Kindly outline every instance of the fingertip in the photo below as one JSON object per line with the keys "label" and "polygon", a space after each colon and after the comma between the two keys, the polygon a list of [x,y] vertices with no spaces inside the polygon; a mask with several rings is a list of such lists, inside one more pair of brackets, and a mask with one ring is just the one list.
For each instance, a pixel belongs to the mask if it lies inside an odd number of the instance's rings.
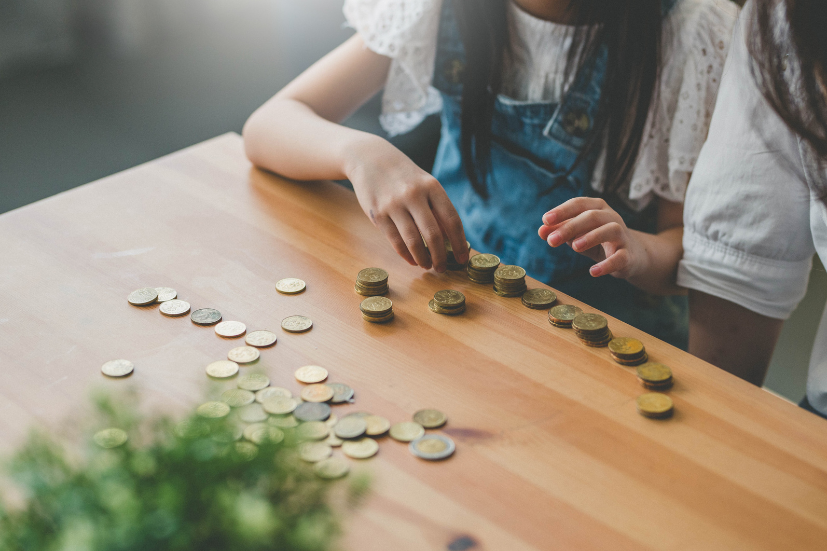
{"label": "fingertip", "polygon": [[557,214],[551,210],[544,215],[542,219],[545,225],[552,225],[556,222]]}
{"label": "fingertip", "polygon": [[594,277],[598,277],[604,274],[601,266],[598,264],[592,266],[589,270],[591,276]]}

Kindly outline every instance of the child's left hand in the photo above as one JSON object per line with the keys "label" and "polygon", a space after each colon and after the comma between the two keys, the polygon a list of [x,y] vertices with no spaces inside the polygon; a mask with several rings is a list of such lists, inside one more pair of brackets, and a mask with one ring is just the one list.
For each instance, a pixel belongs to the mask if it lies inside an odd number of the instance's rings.
{"label": "child's left hand", "polygon": [[627,228],[621,216],[601,198],[578,197],[570,200],[547,212],[543,217],[543,225],[538,229],[539,236],[547,241],[550,246],[555,247],[568,243],[574,251],[585,255],[598,262],[590,268],[590,275],[597,277],[610,274],[619,278],[627,278],[633,275],[642,255],[638,253],[639,243],[632,230]]}

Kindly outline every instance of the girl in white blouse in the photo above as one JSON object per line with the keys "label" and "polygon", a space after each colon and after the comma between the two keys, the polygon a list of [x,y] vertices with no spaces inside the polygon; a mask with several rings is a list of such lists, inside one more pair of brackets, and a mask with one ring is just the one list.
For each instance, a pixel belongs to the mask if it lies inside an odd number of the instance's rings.
{"label": "girl in white blouse", "polygon": [[[358,34],[302,74],[252,115],[243,129],[247,153],[253,163],[295,179],[349,179],[366,214],[408,263],[445,270],[444,236],[450,241],[459,262],[465,262],[465,236],[474,248],[499,255],[503,263],[522,265],[532,276],[678,346],[685,346],[686,318],[684,297],[658,296],[680,292],[673,279],[681,251],[682,202],[690,174],[706,134],[737,8],[726,0],[346,0],[345,15]],[[430,113],[441,112],[442,135],[432,176],[383,139],[337,125],[383,87],[382,125],[391,134],[409,131]]]}

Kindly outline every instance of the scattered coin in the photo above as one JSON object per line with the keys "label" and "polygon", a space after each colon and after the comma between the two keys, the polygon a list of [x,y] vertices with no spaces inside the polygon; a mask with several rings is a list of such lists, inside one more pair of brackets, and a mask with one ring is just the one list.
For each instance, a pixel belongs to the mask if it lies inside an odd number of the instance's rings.
{"label": "scattered coin", "polygon": [[215,326],[215,331],[217,335],[226,338],[235,338],[243,335],[246,331],[246,326],[244,323],[236,321],[222,321]]}
{"label": "scattered coin", "polygon": [[212,402],[207,402],[201,405],[196,409],[196,413],[200,416],[206,418],[222,418],[227,416],[230,412],[230,407],[223,402],[211,401]]}
{"label": "scattered coin", "polygon": [[647,362],[637,367],[637,374],[638,378],[644,387],[653,390],[665,390],[671,387],[673,383],[672,371],[669,367],[659,363],[653,362]]}
{"label": "scattered coin", "polygon": [[542,310],[550,308],[553,303],[557,300],[557,296],[555,292],[549,289],[539,288],[531,289],[522,294],[521,301],[523,305],[529,308]]}
{"label": "scattered coin", "polygon": [[148,287],[136,290],[129,294],[128,299],[129,303],[136,306],[144,306],[152,304],[156,302],[158,298],[158,294],[155,288]]}
{"label": "scattered coin", "polygon": [[331,432],[328,436],[323,442],[332,447],[338,447],[342,445],[343,441],[338,437],[331,431]]}
{"label": "scattered coin", "polygon": [[324,384],[310,384],[302,389],[300,396],[306,402],[327,402],[331,400],[334,394],[333,389]]}
{"label": "scattered coin", "polygon": [[642,415],[650,418],[659,419],[670,417],[673,412],[673,402],[667,395],[655,392],[640,395],[637,399],[637,406],[638,412]]}
{"label": "scattered coin", "polygon": [[277,342],[277,335],[271,331],[265,330],[258,330],[247,334],[246,339],[246,344],[252,346],[263,348],[269,347],[273,345]]}
{"label": "scattered coin", "polygon": [[483,284],[492,283],[494,280],[494,274],[500,264],[500,258],[492,254],[479,254],[472,256],[469,260],[467,270],[469,279],[473,282]]}
{"label": "scattered coin", "polygon": [[229,425],[220,428],[214,432],[211,436],[212,439],[217,442],[227,444],[238,441],[242,436],[242,430],[240,426],[236,425]]}
{"label": "scattered coin", "polygon": [[261,402],[263,409],[268,413],[276,415],[284,415],[292,413],[298,407],[298,402],[292,398],[281,396],[274,396],[266,399]]}
{"label": "scattered coin", "polygon": [[234,447],[236,451],[240,458],[244,460],[249,461],[253,459],[257,456],[258,452],[258,447],[254,444],[250,442],[236,442]]}
{"label": "scattered coin", "polygon": [[549,309],[548,319],[550,324],[556,327],[565,328],[571,328],[573,320],[583,312],[579,307],[572,305],[559,305]]}
{"label": "scattered coin", "polygon": [[455,445],[453,441],[446,436],[438,434],[429,434],[411,442],[409,448],[412,454],[423,459],[435,461],[444,459],[452,455],[455,450]]}
{"label": "scattered coin", "polygon": [[177,298],[177,294],[176,290],[168,287],[156,287],[155,290],[157,294],[157,302],[164,302],[176,299]]}
{"label": "scattered coin", "polygon": [[161,303],[159,309],[162,314],[171,317],[176,317],[184,315],[189,312],[191,307],[189,303],[183,300],[171,299]]}
{"label": "scattered coin", "polygon": [[123,377],[131,374],[134,370],[134,364],[128,360],[122,359],[112,360],[104,363],[101,369],[102,373],[110,377]]}
{"label": "scattered coin", "polygon": [[270,387],[263,388],[255,393],[255,400],[260,403],[269,398],[274,397],[283,397],[292,398],[292,392],[287,389],[279,387],[274,387],[270,386]]}
{"label": "scattered coin", "polygon": [[413,417],[413,421],[428,429],[433,429],[438,428],[446,424],[447,418],[445,414],[440,411],[433,409],[424,409],[416,412]]}
{"label": "scattered coin", "polygon": [[276,290],[280,293],[290,295],[302,293],[306,288],[306,284],[303,280],[296,278],[285,278],[280,280],[276,284]]}
{"label": "scattered coin", "polygon": [[230,389],[222,393],[221,400],[222,401],[231,407],[238,408],[252,403],[255,399],[255,395],[251,391],[240,389]]}
{"label": "scattered coin", "polygon": [[214,378],[228,378],[237,374],[239,370],[238,364],[232,361],[224,360],[220,360],[209,364],[206,368],[207,375]]}
{"label": "scattered coin", "polygon": [[325,421],[331,416],[331,409],[329,405],[325,403],[303,402],[296,407],[293,413],[297,420],[302,422],[319,421]]}
{"label": "scattered coin", "polygon": [[364,418],[353,416],[346,416],[337,422],[333,429],[333,433],[338,437],[342,439],[353,439],[361,437],[366,434],[367,424]]}
{"label": "scattered coin", "polygon": [[316,441],[326,439],[330,432],[330,428],[322,421],[310,421],[301,423],[297,429],[297,435],[301,440]]}
{"label": "scattered coin", "polygon": [[202,308],[192,312],[191,317],[191,321],[196,324],[206,326],[212,325],[221,321],[222,317],[220,312],[211,308]]}
{"label": "scattered coin", "polygon": [[337,457],[332,457],[316,463],[314,470],[317,476],[324,479],[337,479],[346,476],[349,472],[349,466],[345,460]]}
{"label": "scattered coin", "polygon": [[300,445],[299,452],[300,458],[306,462],[317,463],[328,458],[332,455],[332,447],[323,442],[306,442]]}
{"label": "scattered coin", "polygon": [[284,438],[284,433],[276,427],[265,423],[255,423],[248,426],[244,429],[244,437],[248,440],[256,444],[261,444],[266,441],[277,443],[281,442]]}
{"label": "scattered coin", "polygon": [[307,384],[319,383],[327,379],[328,375],[328,371],[324,368],[319,366],[310,365],[304,366],[296,370],[295,377],[298,381]]}
{"label": "scattered coin", "polygon": [[347,385],[340,383],[326,383],[329,388],[333,389],[334,394],[331,403],[338,404],[352,401],[354,394],[354,390]]}
{"label": "scattered coin", "polygon": [[279,428],[296,428],[299,424],[293,415],[274,415],[269,417],[267,421],[270,424]]}
{"label": "scattered coin", "polygon": [[244,364],[253,362],[259,359],[260,353],[258,349],[250,346],[242,346],[231,349],[228,353],[228,359],[240,364]]}
{"label": "scattered coin", "polygon": [[390,430],[390,422],[384,417],[373,415],[371,415],[364,418],[366,425],[365,435],[372,437],[379,437],[384,435]]}
{"label": "scattered coin", "polygon": [[502,265],[494,272],[494,291],[497,295],[505,297],[520,297],[527,289],[525,280],[526,274],[524,269],[518,266],[510,265]]}
{"label": "scattered coin", "polygon": [[261,373],[249,373],[240,377],[237,384],[238,388],[254,392],[262,390],[269,386],[270,382],[269,378],[265,375]]}
{"label": "scattered coin", "polygon": [[299,315],[294,315],[283,319],[281,324],[283,329],[288,332],[297,333],[308,331],[313,324],[311,319],[307,317]]}
{"label": "scattered coin", "polygon": [[371,438],[366,437],[356,440],[345,441],[341,446],[343,453],[349,457],[356,459],[366,459],[375,455],[379,451],[379,446],[377,442]]}
{"label": "scattered coin", "polygon": [[365,268],[357,274],[355,289],[358,294],[365,296],[376,296],[388,293],[388,273],[384,270],[380,268]]}
{"label": "scattered coin", "polygon": [[244,422],[249,423],[257,423],[266,421],[268,417],[267,412],[263,409],[262,404],[256,403],[252,403],[242,407],[237,410],[239,419]]}
{"label": "scattered coin", "polygon": [[173,430],[178,437],[186,439],[194,439],[206,436],[210,431],[210,426],[204,419],[198,418],[187,418],[178,423]]}
{"label": "scattered coin", "polygon": [[588,346],[595,347],[606,347],[613,338],[613,336],[609,328],[607,319],[602,315],[591,313],[583,313],[576,316],[572,322],[572,326],[579,339]]}
{"label": "scattered coin", "polygon": [[121,446],[121,445],[125,444],[128,439],[127,433],[121,429],[117,428],[108,428],[97,432],[93,437],[95,443],[102,448],[109,449]]}
{"label": "scattered coin", "polygon": [[419,424],[415,422],[400,422],[391,426],[389,430],[389,435],[394,439],[401,442],[410,442],[419,438],[425,434],[424,428]]}
{"label": "scattered coin", "polygon": [[384,323],[394,319],[393,304],[391,300],[382,296],[371,296],[361,301],[360,308],[364,320],[373,323]]}

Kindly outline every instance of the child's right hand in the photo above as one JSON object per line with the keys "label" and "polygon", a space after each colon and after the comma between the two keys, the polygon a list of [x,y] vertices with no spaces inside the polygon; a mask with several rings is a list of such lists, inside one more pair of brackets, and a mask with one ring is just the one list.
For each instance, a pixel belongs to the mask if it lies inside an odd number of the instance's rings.
{"label": "child's right hand", "polygon": [[[459,216],[440,183],[432,176],[420,168],[404,154],[387,141],[377,136],[369,136],[349,151],[346,173],[353,186],[362,209],[376,227],[382,231],[400,256],[412,265],[418,265],[425,269],[435,268],[438,273],[446,270],[446,254],[444,236],[451,242],[457,262],[462,263],[467,262],[468,254],[463,227]],[[424,246],[423,237],[428,246],[428,251]]]}

